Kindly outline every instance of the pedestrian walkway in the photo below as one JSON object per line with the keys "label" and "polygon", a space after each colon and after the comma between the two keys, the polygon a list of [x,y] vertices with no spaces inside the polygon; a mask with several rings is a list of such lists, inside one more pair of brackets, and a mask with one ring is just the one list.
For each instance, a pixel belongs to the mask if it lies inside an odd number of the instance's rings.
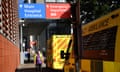
{"label": "pedestrian walkway", "polygon": [[[33,64],[22,64],[18,66],[15,72],[36,72],[35,67],[35,65]],[[42,72],[62,72],[62,71],[50,69],[51,68],[42,67]]]}
{"label": "pedestrian walkway", "polygon": [[33,64],[21,64],[21,66],[20,64],[16,70],[16,72],[35,72],[35,65]]}

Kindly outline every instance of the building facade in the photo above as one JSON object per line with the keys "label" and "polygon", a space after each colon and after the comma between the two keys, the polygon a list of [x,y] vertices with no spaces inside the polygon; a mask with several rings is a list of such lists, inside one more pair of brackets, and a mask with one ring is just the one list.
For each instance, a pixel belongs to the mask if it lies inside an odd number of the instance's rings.
{"label": "building facade", "polygon": [[0,72],[15,72],[16,67],[19,65],[19,24],[18,20],[19,22],[18,15],[18,1],[16,0],[0,0]]}

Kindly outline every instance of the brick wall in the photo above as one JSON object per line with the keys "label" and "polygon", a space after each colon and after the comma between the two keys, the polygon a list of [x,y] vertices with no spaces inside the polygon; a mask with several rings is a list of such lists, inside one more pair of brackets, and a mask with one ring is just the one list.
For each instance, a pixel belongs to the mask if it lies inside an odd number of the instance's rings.
{"label": "brick wall", "polygon": [[0,35],[0,72],[15,72],[16,67],[18,66],[20,61],[19,62],[20,58],[19,60],[20,57],[19,48],[18,49],[16,45],[15,45],[10,41],[4,37],[5,36]]}

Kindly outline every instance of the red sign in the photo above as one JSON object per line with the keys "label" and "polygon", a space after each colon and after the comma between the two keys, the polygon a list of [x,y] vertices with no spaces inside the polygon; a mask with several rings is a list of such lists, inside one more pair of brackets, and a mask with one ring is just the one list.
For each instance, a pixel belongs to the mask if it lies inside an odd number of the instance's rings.
{"label": "red sign", "polygon": [[70,18],[70,13],[71,15],[70,10],[70,6],[71,8],[70,4],[66,3],[46,3],[46,18],[51,19],[55,19],[66,18]]}

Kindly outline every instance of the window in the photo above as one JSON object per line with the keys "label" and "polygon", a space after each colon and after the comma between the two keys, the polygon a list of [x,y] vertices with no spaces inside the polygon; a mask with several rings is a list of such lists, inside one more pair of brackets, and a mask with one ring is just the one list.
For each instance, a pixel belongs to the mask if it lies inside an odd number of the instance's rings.
{"label": "window", "polygon": [[44,2],[66,2],[66,0],[47,0]]}

